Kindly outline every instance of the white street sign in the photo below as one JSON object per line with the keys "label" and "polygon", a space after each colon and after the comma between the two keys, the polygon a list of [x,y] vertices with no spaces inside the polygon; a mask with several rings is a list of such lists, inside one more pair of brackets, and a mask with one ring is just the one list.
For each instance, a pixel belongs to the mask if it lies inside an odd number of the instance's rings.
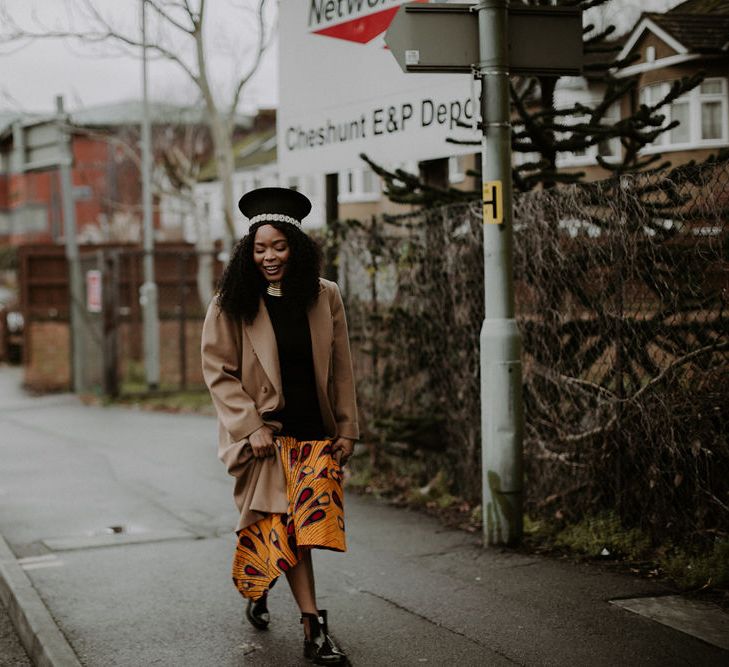
{"label": "white street sign", "polygon": [[[279,15],[279,68],[278,153],[279,169],[284,176],[298,176],[315,173],[331,173],[362,165],[359,153],[365,153],[377,162],[389,165],[477,152],[479,146],[451,144],[448,139],[480,141],[480,134],[472,130],[473,114],[479,112],[478,102],[472,98],[470,74],[406,74],[401,71],[384,45],[384,34],[403,0],[281,0]],[[467,128],[458,127],[458,121],[469,124]]]}
{"label": "white street sign", "polygon": [[98,270],[86,270],[86,299],[87,311],[91,313],[98,313],[102,312],[103,305],[102,301],[103,297],[102,288],[102,273]]}

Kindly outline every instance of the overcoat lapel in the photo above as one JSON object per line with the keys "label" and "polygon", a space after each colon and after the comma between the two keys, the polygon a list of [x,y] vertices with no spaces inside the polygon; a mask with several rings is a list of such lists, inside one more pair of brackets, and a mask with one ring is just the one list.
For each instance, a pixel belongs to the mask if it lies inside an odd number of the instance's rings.
{"label": "overcoat lapel", "polygon": [[311,337],[314,369],[317,387],[320,390],[326,391],[328,379],[330,354],[333,336],[331,316],[328,301],[324,293],[325,287],[321,285],[317,300],[308,313],[308,317]]}
{"label": "overcoat lapel", "polygon": [[276,340],[272,324],[264,301],[261,296],[258,312],[253,322],[249,325],[244,325],[252,345],[265,372],[279,396],[283,394]]}

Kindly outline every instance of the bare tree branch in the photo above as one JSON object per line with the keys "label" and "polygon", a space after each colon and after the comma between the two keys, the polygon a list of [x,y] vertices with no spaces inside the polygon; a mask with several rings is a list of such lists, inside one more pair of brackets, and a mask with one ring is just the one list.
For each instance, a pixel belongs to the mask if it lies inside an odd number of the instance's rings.
{"label": "bare tree branch", "polygon": [[639,398],[650,389],[665,379],[671,373],[678,368],[708,353],[718,352],[729,349],[729,342],[722,342],[724,343],[711,344],[695,350],[677,359],[665,368],[655,377],[625,401],[633,401]]}
{"label": "bare tree branch", "polygon": [[[714,353],[729,349],[729,341],[705,346],[688,353],[674,361],[660,372],[659,374],[630,396],[623,399],[616,400],[610,407],[614,410],[618,403],[634,403],[678,368],[708,353]],[[610,430],[617,420],[617,413],[615,413],[603,424],[595,428],[576,434],[558,434],[560,441],[572,444],[583,442],[595,436]]]}
{"label": "bare tree branch", "polygon": [[[68,38],[77,39],[85,43],[96,44],[112,41],[136,49],[141,49],[142,45],[141,37],[137,38],[123,32],[113,27],[93,4],[92,0],[83,0],[83,6],[92,25],[90,29],[75,29],[59,30],[43,29],[36,31],[20,27],[12,18],[4,6],[0,11],[1,22],[5,24],[7,31],[1,43],[10,44],[26,40],[33,41],[41,39]],[[151,42],[146,47],[164,59],[174,62],[184,71],[194,84],[198,86],[198,74],[184,61],[180,55],[158,42]]]}
{"label": "bare tree branch", "polygon": [[264,15],[267,0],[259,0],[258,8],[256,14],[258,29],[258,41],[254,59],[245,75],[239,81],[234,92],[229,109],[229,117],[233,118],[239,103],[242,92],[245,86],[257,70],[264,54],[270,44],[271,36],[266,34],[266,29]]}
{"label": "bare tree branch", "polygon": [[191,28],[181,23],[174,18],[153,0],[145,0],[148,6],[152,8],[159,16],[164,21],[175,27],[179,30],[187,34],[192,35],[196,28],[195,22],[193,19],[193,27]]}

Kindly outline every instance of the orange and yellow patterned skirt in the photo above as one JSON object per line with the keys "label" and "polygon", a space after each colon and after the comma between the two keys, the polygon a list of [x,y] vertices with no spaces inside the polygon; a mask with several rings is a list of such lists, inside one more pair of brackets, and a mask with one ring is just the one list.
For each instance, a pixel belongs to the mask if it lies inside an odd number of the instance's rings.
{"label": "orange and yellow patterned skirt", "polygon": [[233,583],[243,596],[256,601],[265,594],[279,576],[299,563],[304,548],[324,548],[342,552],[346,549],[341,468],[333,458],[331,440],[300,441],[292,437],[279,437],[279,441],[289,502],[287,514],[270,514],[238,532],[238,539],[232,570]]}

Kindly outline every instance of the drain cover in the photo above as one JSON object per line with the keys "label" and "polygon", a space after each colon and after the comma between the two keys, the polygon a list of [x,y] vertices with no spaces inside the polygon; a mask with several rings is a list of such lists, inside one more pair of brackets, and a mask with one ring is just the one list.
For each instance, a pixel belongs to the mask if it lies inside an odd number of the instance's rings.
{"label": "drain cover", "polygon": [[129,530],[128,527],[120,531],[112,530],[118,526],[110,526],[99,533],[74,536],[61,537],[45,539],[42,543],[49,549],[53,551],[64,551],[94,548],[163,541],[177,539],[196,539],[196,535],[184,529],[152,530],[141,532]]}

